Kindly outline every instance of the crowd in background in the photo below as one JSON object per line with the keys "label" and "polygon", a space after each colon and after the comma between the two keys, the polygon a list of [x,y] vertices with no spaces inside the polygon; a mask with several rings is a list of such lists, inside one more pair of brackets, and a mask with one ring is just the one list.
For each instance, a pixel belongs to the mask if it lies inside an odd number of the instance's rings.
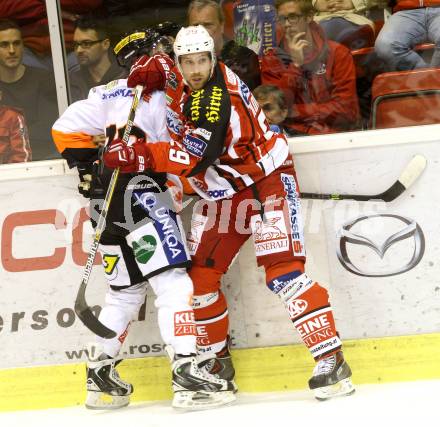
{"label": "crowd in background", "polygon": [[[396,92],[409,74],[415,83],[414,73],[421,69],[431,70],[423,75],[423,85],[435,91],[436,69],[440,64],[440,0],[394,0],[388,3],[383,0],[270,0],[234,1],[196,0],[192,1],[172,0],[151,1],[141,0],[60,0],[70,88],[70,102],[85,98],[91,88],[126,76],[126,71],[116,63],[112,49],[123,35],[135,29],[154,28],[172,38],[182,25],[204,25],[214,40],[218,58],[235,71],[254,93],[273,129],[291,136],[314,135],[372,128],[372,105],[375,79],[392,74],[395,87],[389,89]],[[58,158],[50,136],[51,126],[58,116],[57,103],[45,0],[1,0],[0,5],[0,164]],[[404,118],[397,117],[389,126],[406,125]]]}

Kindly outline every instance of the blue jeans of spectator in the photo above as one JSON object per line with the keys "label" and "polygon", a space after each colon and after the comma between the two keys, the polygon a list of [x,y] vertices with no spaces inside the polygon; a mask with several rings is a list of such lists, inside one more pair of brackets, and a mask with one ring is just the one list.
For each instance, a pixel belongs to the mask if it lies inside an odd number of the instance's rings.
{"label": "blue jeans of spectator", "polygon": [[[417,68],[434,67],[440,66],[440,7],[427,7],[425,8],[406,10],[397,12],[388,19],[377,37],[375,45],[375,49],[379,57],[383,59],[390,70],[409,70]],[[426,42],[435,43],[436,47],[430,64],[427,64],[419,54],[413,50],[414,45]]]}
{"label": "blue jeans of spectator", "polygon": [[368,46],[368,41],[362,35],[358,34],[360,29],[362,26],[353,23],[341,17],[335,17],[319,21],[319,24],[323,29],[328,39],[332,40],[345,45],[351,50],[359,49]]}

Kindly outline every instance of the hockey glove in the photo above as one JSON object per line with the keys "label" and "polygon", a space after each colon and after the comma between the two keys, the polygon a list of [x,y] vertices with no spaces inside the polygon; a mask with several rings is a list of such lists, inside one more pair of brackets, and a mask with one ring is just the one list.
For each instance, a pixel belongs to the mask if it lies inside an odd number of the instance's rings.
{"label": "hockey glove", "polygon": [[153,167],[153,163],[150,148],[149,150],[148,145],[144,142],[137,142],[130,146],[126,145],[121,139],[114,139],[103,156],[104,162],[106,166],[113,169],[119,167],[122,173],[134,173],[143,172]]}
{"label": "hockey glove", "polygon": [[77,165],[77,169],[79,174],[80,182],[78,186],[78,190],[80,194],[89,199],[96,198],[103,198],[105,194],[105,190],[98,173],[98,169],[99,167],[97,162],[93,163],[84,163]]}
{"label": "hockey glove", "polygon": [[172,60],[165,54],[158,54],[151,57],[144,55],[137,60],[131,68],[127,83],[128,87],[134,87],[138,85],[144,86],[143,95],[148,95],[157,90],[164,90],[169,73],[174,64]]}

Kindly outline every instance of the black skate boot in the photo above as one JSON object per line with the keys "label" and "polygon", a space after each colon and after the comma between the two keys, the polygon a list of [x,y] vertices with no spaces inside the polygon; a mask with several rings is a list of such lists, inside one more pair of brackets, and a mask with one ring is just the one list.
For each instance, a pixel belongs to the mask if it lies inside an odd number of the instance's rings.
{"label": "black skate boot", "polygon": [[345,361],[341,350],[336,353],[318,361],[313,371],[313,375],[309,382],[309,388],[314,391],[316,399],[321,400],[326,400],[333,397],[353,394],[355,390],[350,378],[352,374],[351,369]]}
{"label": "black skate boot", "polygon": [[172,360],[172,382],[174,394],[172,405],[175,408],[194,410],[210,408],[223,405],[234,401],[235,397],[232,391],[228,390],[228,382],[210,374],[205,370],[200,369],[195,355],[184,356],[178,355],[174,356],[172,351],[167,346],[167,352]]}
{"label": "black skate boot", "polygon": [[122,360],[115,359],[108,356],[102,352],[98,354],[89,348],[89,361],[87,364],[87,396],[85,406],[89,409],[116,409],[129,405],[129,395],[134,391],[132,385],[120,379],[118,372],[116,371],[116,367]]}
{"label": "black skate boot", "polygon": [[207,370],[207,372],[219,378],[227,381],[228,385],[228,389],[235,393],[239,390],[234,380],[235,376],[235,370],[232,361],[231,355],[227,346],[223,350],[216,355],[214,354],[202,354],[197,356],[198,363],[200,368]]}

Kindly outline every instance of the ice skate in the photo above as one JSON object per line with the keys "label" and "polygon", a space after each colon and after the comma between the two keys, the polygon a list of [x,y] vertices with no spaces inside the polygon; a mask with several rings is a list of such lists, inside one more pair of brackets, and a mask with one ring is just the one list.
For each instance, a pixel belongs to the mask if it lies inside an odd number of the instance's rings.
{"label": "ice skate", "polygon": [[[233,391],[228,389],[228,382],[222,379],[210,374],[205,370],[199,368],[195,355],[183,356],[172,356],[172,380],[174,395],[172,406],[177,409],[196,410],[206,409],[224,405],[233,401],[236,399]],[[169,350],[166,351],[171,356]]]}
{"label": "ice skate", "polygon": [[197,356],[198,363],[200,368],[205,370],[209,373],[219,378],[227,381],[228,385],[228,389],[235,393],[239,390],[234,380],[235,376],[235,370],[232,361],[231,355],[227,347],[225,350],[216,355],[214,354],[202,354]]}
{"label": "ice skate", "polygon": [[89,409],[116,409],[129,405],[129,395],[133,393],[133,386],[120,378],[118,373],[115,367],[123,360],[111,358],[102,352],[93,357],[95,352],[89,350],[89,361],[87,364],[87,396],[85,406]]}
{"label": "ice skate", "polygon": [[345,362],[342,351],[338,351],[338,352],[318,361],[313,371],[313,375],[309,382],[310,389],[314,391],[315,398],[319,400],[326,400],[333,397],[353,394],[355,390],[350,378],[352,374],[351,370],[347,363]]}

